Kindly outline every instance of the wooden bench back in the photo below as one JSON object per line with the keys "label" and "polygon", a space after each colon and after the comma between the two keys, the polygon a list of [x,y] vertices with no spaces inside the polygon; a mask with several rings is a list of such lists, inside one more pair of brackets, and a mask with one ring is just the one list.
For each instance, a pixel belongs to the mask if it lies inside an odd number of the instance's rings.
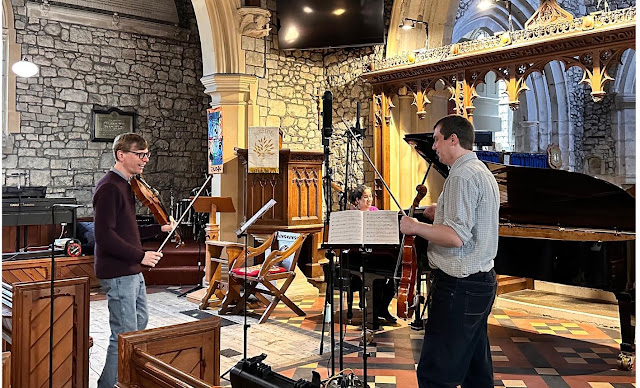
{"label": "wooden bench back", "polygon": [[208,319],[176,325],[126,333],[119,335],[119,343],[118,382],[115,387],[122,388],[128,388],[139,387],[150,388],[174,386],[200,388],[220,385],[220,317],[213,317]]}
{"label": "wooden bench back", "polygon": [[[49,376],[50,317],[51,297],[50,281],[27,283],[14,283],[11,288],[12,294],[11,305],[11,327],[5,328],[3,318],[3,336],[11,345],[11,379],[12,387],[31,388],[48,386]],[[89,278],[79,278],[58,280],[54,282],[54,320],[53,333],[54,337],[53,356],[53,387],[88,388],[89,310]],[[3,299],[3,306],[10,301]]]}

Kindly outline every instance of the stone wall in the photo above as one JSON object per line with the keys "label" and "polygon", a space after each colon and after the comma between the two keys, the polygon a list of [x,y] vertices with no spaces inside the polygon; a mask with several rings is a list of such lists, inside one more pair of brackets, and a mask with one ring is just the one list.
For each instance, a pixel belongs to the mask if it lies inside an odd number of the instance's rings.
{"label": "stone wall", "polygon": [[[615,128],[611,125],[611,115],[615,107],[614,97],[611,93],[613,82],[605,84],[606,97],[600,102],[594,102],[590,94],[592,89],[587,85],[579,84],[584,72],[576,67],[567,70],[565,75],[569,81],[567,85],[569,94],[569,110],[571,122],[571,131],[574,140],[573,147],[574,151],[571,155],[569,169],[572,171],[581,172],[602,177],[613,176],[620,173],[617,169],[617,160],[616,143],[614,135]],[[574,2],[566,0],[558,3],[577,17],[597,11],[597,0],[586,0],[582,2]],[[635,2],[626,0],[610,0],[609,4],[611,10],[635,6]],[[612,67],[610,75],[615,77],[616,67]]]}
{"label": "stone wall", "polygon": [[[12,0],[17,40],[22,47],[22,54],[40,66],[40,75],[27,79],[17,78],[17,110],[22,115],[20,132],[10,135],[10,145],[4,148],[2,170],[6,186],[24,185],[47,186],[47,195],[54,197],[75,197],[79,203],[88,206],[79,210],[78,216],[92,215],[91,202],[92,188],[114,162],[111,150],[112,142],[92,142],[92,110],[113,107],[137,113],[136,132],[148,139],[153,156],[146,168],[146,180],[168,199],[170,188],[178,199],[188,195],[191,188],[201,185],[206,168],[206,110],[209,100],[200,81],[202,68],[199,38],[192,9],[189,29],[182,29],[176,39],[167,39],[131,33],[117,28],[106,29],[29,17],[23,0]],[[27,179],[10,176],[15,173],[27,173]]]}
{"label": "stone wall", "polygon": [[[245,51],[246,73],[258,76],[258,95],[257,104],[259,108],[260,125],[278,126],[284,131],[283,148],[323,151],[321,126],[322,120],[320,114],[322,107],[321,95],[326,90],[333,92],[333,115],[334,133],[330,144],[331,152],[330,163],[334,172],[333,180],[340,184],[344,183],[345,160],[346,148],[344,137],[345,126],[342,119],[350,125],[355,125],[356,102],[361,101],[361,124],[369,130],[368,136],[363,143],[369,153],[373,143],[371,135],[370,106],[372,95],[371,87],[358,78],[362,71],[362,66],[375,58],[381,58],[384,51],[382,46],[363,48],[283,51],[278,49],[277,34],[273,22],[271,33],[264,39],[242,36],[242,47]],[[362,182],[365,171],[371,171],[370,167],[364,165],[361,153],[354,164],[354,181]],[[385,0],[385,25],[388,30],[393,1]],[[264,5],[271,11],[275,21],[275,0],[268,0]],[[366,182],[372,185],[373,175],[368,173]]]}

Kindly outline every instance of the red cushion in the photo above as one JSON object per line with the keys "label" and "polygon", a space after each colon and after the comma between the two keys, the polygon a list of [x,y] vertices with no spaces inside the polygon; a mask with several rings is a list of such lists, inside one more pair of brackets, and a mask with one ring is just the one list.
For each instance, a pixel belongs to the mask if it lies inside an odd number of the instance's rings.
{"label": "red cushion", "polygon": [[[258,275],[261,269],[262,265],[261,264],[247,267],[247,277],[254,277]],[[273,266],[269,271],[270,274],[282,273],[287,271],[286,269],[278,266]],[[245,272],[244,267],[240,267],[232,270],[233,273],[238,276],[244,276]]]}

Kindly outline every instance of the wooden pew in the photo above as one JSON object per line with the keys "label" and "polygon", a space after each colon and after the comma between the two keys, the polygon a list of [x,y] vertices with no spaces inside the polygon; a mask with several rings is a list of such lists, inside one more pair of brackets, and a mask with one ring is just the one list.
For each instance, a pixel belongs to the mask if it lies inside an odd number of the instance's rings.
{"label": "wooden pew", "polygon": [[[3,317],[2,321],[3,347],[10,345],[11,355],[11,386],[25,388],[49,386],[49,339],[51,295],[50,281],[28,283],[16,283],[9,285],[3,282],[2,291]],[[89,310],[89,278],[80,278],[56,280],[54,284],[54,306],[53,387],[73,386],[79,388],[88,388]]]}
{"label": "wooden pew", "polygon": [[[51,275],[51,258],[46,258],[26,259],[7,261],[2,261],[2,281],[11,284],[18,282],[35,282],[45,280],[49,280]],[[90,278],[90,287],[100,287],[99,282],[95,275],[93,266],[94,262],[94,256],[80,256],[78,257],[56,257],[55,261],[56,270],[55,279],[86,277]]]}
{"label": "wooden pew", "polygon": [[9,352],[3,352],[2,355],[2,388],[10,388],[11,380],[11,353]]}
{"label": "wooden pew", "polygon": [[220,384],[220,317],[213,317],[208,319],[170,326],[125,333],[119,335],[118,380],[116,387],[121,388],[131,388],[138,387],[145,388],[176,387],[211,388]]}

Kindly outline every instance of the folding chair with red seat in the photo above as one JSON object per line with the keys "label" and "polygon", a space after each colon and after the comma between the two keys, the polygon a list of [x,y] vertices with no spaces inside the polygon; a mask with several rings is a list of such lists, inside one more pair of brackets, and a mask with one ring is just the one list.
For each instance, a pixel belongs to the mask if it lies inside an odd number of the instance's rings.
{"label": "folding chair with red seat", "polygon": [[[295,313],[299,316],[307,315],[284,294],[295,277],[295,269],[301,250],[302,244],[309,233],[300,233],[292,244],[282,250],[272,250],[266,257],[263,263],[248,267],[246,279],[247,283],[246,290],[243,291],[245,269],[244,265],[245,259],[244,255],[239,255],[232,265],[230,262],[229,283],[229,289],[223,301],[219,311],[220,314],[239,314],[244,310],[245,299],[252,295],[267,306],[258,323],[265,322],[281,300]],[[270,246],[277,245],[277,231],[268,241]],[[266,252],[266,242],[254,251],[254,256],[258,255],[257,251],[264,247],[261,252]],[[271,295],[272,299],[268,299],[265,295]],[[278,281],[285,280],[280,286]],[[292,260],[285,260],[293,256]]]}

